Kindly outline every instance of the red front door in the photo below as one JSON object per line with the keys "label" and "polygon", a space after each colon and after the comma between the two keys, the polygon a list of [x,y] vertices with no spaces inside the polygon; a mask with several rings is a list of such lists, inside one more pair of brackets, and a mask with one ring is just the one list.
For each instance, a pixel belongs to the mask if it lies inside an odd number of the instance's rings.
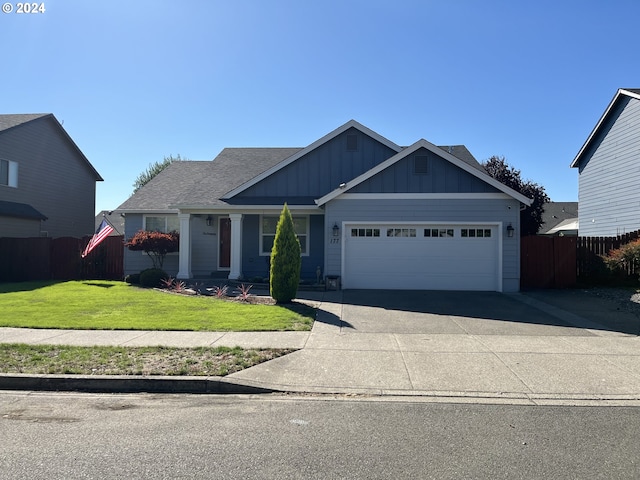
{"label": "red front door", "polygon": [[220,218],[219,227],[219,268],[225,269],[226,268],[230,268],[231,232],[231,222],[229,218]]}

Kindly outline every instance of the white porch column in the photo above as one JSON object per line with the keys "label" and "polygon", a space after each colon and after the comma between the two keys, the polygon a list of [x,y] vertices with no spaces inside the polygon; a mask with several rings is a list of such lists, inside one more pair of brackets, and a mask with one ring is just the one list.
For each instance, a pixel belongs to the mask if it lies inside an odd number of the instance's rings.
{"label": "white porch column", "polygon": [[242,256],[241,252],[242,238],[242,219],[243,215],[233,213],[229,215],[231,223],[231,237],[230,260],[230,270],[228,278],[235,280],[239,279],[241,275],[241,262]]}
{"label": "white porch column", "polygon": [[188,279],[192,277],[191,268],[191,255],[190,248],[191,244],[190,237],[190,214],[179,213],[178,216],[180,224],[179,251],[179,270],[177,274],[177,278],[182,279]]}

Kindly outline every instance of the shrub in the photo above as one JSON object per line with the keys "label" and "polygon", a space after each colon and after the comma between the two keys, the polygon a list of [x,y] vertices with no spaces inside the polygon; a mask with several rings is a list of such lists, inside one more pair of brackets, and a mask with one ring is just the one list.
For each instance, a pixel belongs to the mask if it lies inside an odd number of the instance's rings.
{"label": "shrub", "polygon": [[137,285],[140,284],[140,273],[135,273],[137,274],[130,274],[125,277],[125,282],[131,284]]}
{"label": "shrub", "polygon": [[611,250],[606,256],[602,257],[607,269],[612,272],[624,276],[632,276],[637,278],[640,271],[640,239],[624,245],[617,249]]}
{"label": "shrub", "polygon": [[125,243],[129,250],[136,251],[144,251],[152,261],[153,268],[160,269],[163,267],[163,262],[166,254],[178,251],[179,247],[179,234],[175,232],[164,233],[155,231],[146,231],[140,230],[129,241]]}
{"label": "shrub", "polygon": [[162,280],[168,277],[167,273],[161,269],[155,268],[143,270],[140,274],[140,284],[145,287],[153,288],[158,287],[161,285]]}
{"label": "shrub", "polygon": [[296,295],[300,278],[301,262],[301,249],[299,241],[295,234],[294,224],[290,212],[286,203],[284,204],[276,229],[276,233],[270,259],[270,294],[277,303],[289,303]]}

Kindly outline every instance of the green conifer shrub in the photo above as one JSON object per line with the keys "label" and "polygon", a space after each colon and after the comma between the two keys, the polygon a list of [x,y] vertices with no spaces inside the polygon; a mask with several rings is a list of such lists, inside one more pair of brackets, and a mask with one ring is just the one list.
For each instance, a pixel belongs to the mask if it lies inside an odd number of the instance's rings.
{"label": "green conifer shrub", "polygon": [[273,246],[270,259],[270,293],[273,299],[278,303],[288,303],[295,298],[297,291],[300,277],[301,263],[301,249],[299,241],[295,233],[293,219],[286,203],[285,203],[278,222]]}

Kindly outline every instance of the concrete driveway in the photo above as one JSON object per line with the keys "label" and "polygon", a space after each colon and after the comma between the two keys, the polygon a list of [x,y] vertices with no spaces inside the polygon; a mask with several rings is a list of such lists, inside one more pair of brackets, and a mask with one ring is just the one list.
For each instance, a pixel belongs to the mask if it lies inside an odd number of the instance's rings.
{"label": "concrete driveway", "polygon": [[587,330],[576,327],[569,322],[522,301],[522,295],[511,295],[492,292],[411,291],[396,291],[347,290],[343,292],[341,320],[342,333],[444,334],[505,335],[592,335]]}
{"label": "concrete driveway", "polygon": [[[413,292],[349,290],[325,293],[317,320],[304,348],[294,353],[234,374],[229,377],[257,386],[266,386],[295,392],[356,393],[374,395],[419,395],[439,398],[533,404],[578,404],[604,401],[611,403],[640,402],[640,338],[606,324],[605,319],[619,316],[611,305],[598,301],[590,305],[586,316],[568,311],[562,293],[546,302],[545,293],[538,295],[487,293],[418,291]],[[639,320],[632,316],[628,322]]]}

